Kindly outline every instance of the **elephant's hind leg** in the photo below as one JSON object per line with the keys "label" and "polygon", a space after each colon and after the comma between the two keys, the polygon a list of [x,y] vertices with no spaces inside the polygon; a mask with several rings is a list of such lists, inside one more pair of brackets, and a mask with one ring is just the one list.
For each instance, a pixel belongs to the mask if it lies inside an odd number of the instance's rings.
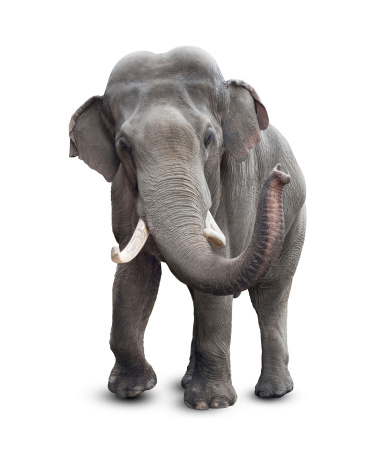
{"label": "elephant's hind leg", "polygon": [[122,398],[137,396],[143,392],[152,388],[156,385],[157,379],[152,367],[145,359],[143,343],[145,329],[156,299],[161,275],[160,263],[152,257],[142,253],[129,264],[118,264],[113,287],[113,319],[110,342],[111,348],[116,358],[116,363],[110,375],[108,385],[109,390]]}
{"label": "elephant's hind leg", "polygon": [[291,279],[283,283],[264,284],[256,286],[250,290],[251,299],[258,316],[259,325],[261,333],[262,355],[262,368],[260,377],[255,389],[255,394],[262,398],[273,398],[280,397],[293,390],[293,382],[288,369],[289,357],[287,343],[287,302],[291,285]]}
{"label": "elephant's hind leg", "polygon": [[262,398],[278,398],[293,390],[293,382],[288,369],[289,356],[287,342],[287,305],[293,277],[299,260],[303,244],[305,231],[305,214],[304,207],[293,224],[285,240],[280,259],[262,282],[249,290],[250,296],[254,307],[257,313],[261,333],[262,355],[262,368],[260,377],[255,389],[255,394]]}
{"label": "elephant's hind leg", "polygon": [[196,291],[192,291],[192,295],[194,302],[195,319],[193,343],[193,371],[190,380],[186,385],[184,399],[187,406],[194,409],[203,410],[210,408],[221,408],[230,406],[235,403],[237,396],[231,382],[230,361],[231,322],[232,306],[232,296],[224,296],[218,297]]}

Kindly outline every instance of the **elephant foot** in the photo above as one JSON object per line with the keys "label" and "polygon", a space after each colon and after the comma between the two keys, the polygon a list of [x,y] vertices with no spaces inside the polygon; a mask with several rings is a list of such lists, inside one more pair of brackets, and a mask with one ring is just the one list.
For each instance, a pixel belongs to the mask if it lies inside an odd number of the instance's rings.
{"label": "elephant foot", "polygon": [[206,410],[210,408],[225,408],[234,404],[237,399],[237,395],[232,385],[231,380],[221,384],[204,381],[195,376],[194,375],[185,390],[184,401],[187,407],[197,410]]}
{"label": "elephant foot", "polygon": [[156,385],[157,381],[156,375],[152,367],[146,361],[143,366],[135,367],[126,367],[116,362],[116,363],[111,372],[108,383],[108,388],[111,392],[116,394],[119,398],[126,398],[138,396],[146,390],[150,390]]}
{"label": "elephant foot", "polygon": [[288,370],[283,376],[275,376],[265,375],[262,373],[257,384],[255,388],[255,394],[260,398],[267,399],[274,398],[278,398],[283,396],[293,390],[293,381]]}

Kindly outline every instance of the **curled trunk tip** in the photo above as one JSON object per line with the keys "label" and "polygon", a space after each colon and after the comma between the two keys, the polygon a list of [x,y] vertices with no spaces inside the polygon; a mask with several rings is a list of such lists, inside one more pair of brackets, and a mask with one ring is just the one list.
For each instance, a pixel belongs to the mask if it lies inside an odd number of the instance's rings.
{"label": "curled trunk tip", "polygon": [[291,176],[281,170],[281,164],[277,164],[274,168],[271,173],[272,174],[278,178],[282,184],[288,184],[290,181]]}

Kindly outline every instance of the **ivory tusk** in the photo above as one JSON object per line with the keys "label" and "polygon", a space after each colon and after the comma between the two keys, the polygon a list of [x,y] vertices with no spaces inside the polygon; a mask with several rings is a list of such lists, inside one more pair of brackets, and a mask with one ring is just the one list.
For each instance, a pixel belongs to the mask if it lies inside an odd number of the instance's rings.
{"label": "ivory tusk", "polygon": [[136,228],[131,239],[125,248],[120,252],[118,247],[113,247],[111,253],[111,257],[113,262],[118,263],[127,263],[136,257],[141,250],[145,244],[149,235],[149,230],[145,222],[140,218]]}
{"label": "ivory tusk", "polygon": [[206,226],[203,232],[203,234],[210,243],[216,247],[220,248],[226,246],[226,239],[224,235],[218,226],[210,212],[208,210],[206,220]]}

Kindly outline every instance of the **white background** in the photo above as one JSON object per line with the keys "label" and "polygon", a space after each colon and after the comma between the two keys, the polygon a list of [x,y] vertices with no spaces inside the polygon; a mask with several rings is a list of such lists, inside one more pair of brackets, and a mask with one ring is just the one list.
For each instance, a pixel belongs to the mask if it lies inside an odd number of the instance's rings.
{"label": "white background", "polygon": [[[370,1],[188,1],[110,1],[16,2],[1,9],[2,68],[1,73],[1,214],[2,293],[1,308],[1,374],[2,457],[99,457],[116,456],[217,457],[236,456],[289,457],[374,456],[374,333],[375,327],[373,219],[374,203],[374,27]],[[103,94],[111,68],[124,54],[142,49],[159,53],[184,44],[202,47],[215,57],[225,78],[242,78],[255,87],[267,107],[270,120],[288,139],[307,180],[308,229],[306,243],[289,302],[290,369],[296,389],[280,400],[258,400],[253,393],[260,371],[260,341],[256,315],[245,292],[235,301],[232,346],[232,375],[239,399],[233,408],[195,412],[185,407],[179,382],[188,362],[193,313],[189,291],[170,274],[165,264],[159,296],[145,338],[146,355],[159,377],[156,388],[136,399],[120,400],[107,391],[106,384],[114,359],[108,344],[111,321],[111,289],[115,266],[110,260],[110,249],[115,243],[111,230],[110,185],[81,161],[68,158],[68,126],[71,115],[89,96]]]}

